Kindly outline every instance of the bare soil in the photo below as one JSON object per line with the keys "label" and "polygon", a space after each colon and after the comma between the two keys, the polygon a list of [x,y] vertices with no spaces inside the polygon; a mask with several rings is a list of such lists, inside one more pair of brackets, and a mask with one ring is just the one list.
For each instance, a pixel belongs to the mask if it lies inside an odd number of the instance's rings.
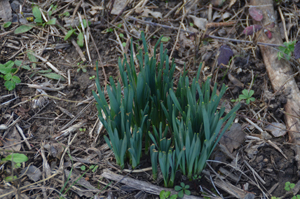
{"label": "bare soil", "polygon": [[[26,53],[31,50],[51,63],[70,78],[71,82],[50,79],[38,72],[49,69],[46,63],[40,60],[36,61],[36,68],[31,70],[20,69],[16,74],[21,80],[14,90],[8,91],[4,86],[4,80],[0,77],[0,124],[9,128],[0,128],[0,150],[2,159],[13,152],[25,154],[29,159],[16,170],[11,163],[2,163],[0,196],[8,198],[64,198],[158,198],[158,196],[139,190],[139,187],[129,187],[121,181],[116,181],[104,178],[101,175],[104,169],[109,169],[115,173],[163,187],[162,177],[155,181],[151,179],[152,171],[144,171],[140,169],[151,167],[150,158],[146,156],[142,158],[141,163],[137,169],[142,171],[135,173],[123,171],[116,165],[113,153],[104,141],[105,130],[99,127],[98,113],[92,93],[96,89],[94,76],[96,76],[95,63],[101,59],[99,73],[101,86],[108,84],[107,79],[111,76],[119,82],[118,58],[129,54],[129,39],[135,35],[134,31],[145,31],[150,52],[161,35],[171,39],[163,44],[175,61],[177,68],[175,76],[177,80],[186,63],[189,77],[195,77],[200,62],[204,63],[202,71],[204,77],[212,76],[212,86],[215,82],[220,90],[223,83],[229,87],[223,100],[229,110],[234,106],[232,99],[237,99],[244,89],[254,90],[255,101],[247,105],[243,100],[235,122],[240,124],[241,131],[236,136],[244,136],[241,142],[231,151],[225,143],[225,149],[217,147],[202,175],[197,179],[190,181],[178,172],[176,176],[176,186],[181,182],[190,185],[191,195],[201,198],[205,196],[212,198],[235,198],[249,194],[255,197],[275,197],[291,198],[284,189],[285,183],[289,181],[298,185],[299,177],[293,143],[289,142],[288,134],[276,138],[268,133],[263,135],[249,120],[264,130],[272,122],[284,124],[284,105],[286,101],[286,93],[273,91],[258,45],[227,40],[205,39],[204,34],[240,40],[256,40],[255,36],[245,36],[241,34],[247,23],[251,23],[246,1],[227,1],[220,7],[213,1],[190,2],[180,1],[144,1],[145,5],[141,10],[149,9],[165,16],[181,2],[185,5],[184,9],[177,9],[165,18],[156,18],[152,15],[145,17],[133,8],[141,1],[130,1],[118,16],[111,13],[112,4],[121,1],[84,1],[88,6],[81,6],[75,11],[76,6],[82,1],[76,0],[55,14],[60,24],[65,25],[64,18],[58,19],[58,15],[67,11],[77,19],[77,11],[84,17],[84,8],[91,23],[89,27],[90,32],[89,48],[81,48],[87,61],[83,62],[77,50],[69,40],[63,41],[64,33],[58,28],[59,34],[51,32],[48,26],[42,27],[17,35],[9,31],[19,26],[18,22],[14,22],[10,28],[0,30],[0,63],[3,64],[10,60],[22,60],[33,66]],[[294,1],[280,1],[279,5],[274,2],[275,12],[280,7],[285,15],[289,31],[283,29],[293,41],[298,39],[298,17],[292,14],[298,11],[300,5]],[[212,22],[219,24],[205,30],[200,29],[189,15],[207,19],[210,3],[213,13],[228,13],[232,16],[223,20],[219,17]],[[221,45],[229,45],[235,55],[226,66],[218,66],[217,61]],[[36,182],[29,175],[22,175],[22,169],[30,165],[34,166],[43,173]],[[236,195],[217,184],[218,179],[230,184],[244,194]],[[181,20],[189,31],[195,31],[195,34],[184,33],[177,35]],[[41,50],[52,45],[69,43],[69,46],[61,49]],[[152,24],[140,23],[125,17],[130,11],[132,16],[145,21],[150,20]],[[36,2],[44,11],[49,9],[49,2]],[[97,5],[103,7],[93,16],[88,11]],[[31,3],[19,1],[27,11],[31,14]],[[17,175],[17,180],[9,182],[4,181],[7,177]],[[60,9],[68,3],[53,1]],[[290,60],[292,66],[300,66],[297,60]],[[95,171],[87,170],[91,164],[98,167]],[[236,21],[234,25],[226,26],[220,24]],[[137,38],[133,37],[134,44],[142,45]],[[18,49],[8,47],[12,40]],[[27,141],[18,133],[21,129]],[[282,24],[280,16],[275,23]],[[120,33],[126,36],[118,41]],[[300,80],[298,73],[295,77],[296,81]],[[91,61],[89,61],[87,50],[90,54]],[[34,84],[42,87],[29,87]],[[118,24],[122,24],[122,28],[117,28]],[[188,9],[190,14],[184,14]],[[160,25],[177,28],[167,28]],[[131,169],[128,164],[125,169]],[[224,169],[230,172],[224,174]],[[122,42],[127,44],[124,48]],[[82,179],[76,181],[81,175]],[[76,36],[71,37],[76,40]]]}

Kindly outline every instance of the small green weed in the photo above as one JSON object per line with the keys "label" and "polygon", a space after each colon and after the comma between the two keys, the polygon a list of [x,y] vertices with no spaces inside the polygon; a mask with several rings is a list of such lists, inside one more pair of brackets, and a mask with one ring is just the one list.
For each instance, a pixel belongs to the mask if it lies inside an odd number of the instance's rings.
{"label": "small green weed", "polygon": [[[46,22],[43,20],[41,11],[40,10],[38,6],[34,6],[32,10],[32,12],[34,16],[35,19],[34,20],[35,24],[30,24],[22,25],[15,29],[14,33],[17,34],[19,34],[27,32],[36,26],[41,26],[43,27],[47,25],[55,25],[56,23],[56,18],[52,18]],[[51,17],[52,13],[57,7],[52,5],[50,7],[50,11],[48,11],[48,14],[49,18]]]}
{"label": "small green weed", "polygon": [[185,193],[185,195],[189,195],[192,193],[188,190],[190,187],[189,185],[185,185],[185,183],[181,182],[179,187],[178,185],[173,188],[177,191],[179,191],[178,194],[178,195],[181,199]]}
{"label": "small green weed", "polygon": [[[284,189],[286,190],[284,191],[288,191],[287,192],[292,190],[293,188],[294,190],[295,184],[290,182],[286,182],[285,185]],[[300,199],[300,195],[298,194],[299,195],[295,195],[290,199]],[[271,199],[280,199],[282,198],[278,197],[272,196]]]}
{"label": "small green weed", "polygon": [[[68,31],[64,38],[65,41],[69,39],[72,35],[77,35],[77,42],[78,46],[83,47],[84,45],[84,36],[82,32],[80,31],[81,25],[82,24],[80,24],[78,29],[76,29],[80,32],[78,33],[77,33],[75,28],[74,30],[71,26],[71,30]],[[87,22],[84,18],[82,21],[82,23],[85,29],[86,27],[87,29]],[[92,23],[88,22],[89,25]]]}
{"label": "small green weed", "polygon": [[[114,31],[115,28],[109,28],[105,30],[106,33],[110,33]],[[122,24],[118,24],[116,29],[118,29],[122,27]]]}
{"label": "small green weed", "polygon": [[295,186],[295,184],[294,183],[286,182],[285,185],[284,189],[287,191],[288,191],[292,190]]}
{"label": "small green weed", "polygon": [[278,52],[277,57],[278,55],[278,60],[281,60],[283,58],[287,60],[290,60],[292,53],[294,52],[296,40],[295,41],[289,42],[283,42],[284,46],[280,46],[278,47],[280,52]]}
{"label": "small green weed", "polygon": [[255,101],[255,99],[256,98],[252,97],[254,93],[254,91],[253,90],[247,91],[249,90],[245,89],[243,90],[241,95],[239,95],[239,98],[235,100],[235,99],[230,100],[233,102],[239,102],[243,100],[246,100],[246,104],[250,104],[248,103]]}
{"label": "small green weed", "polygon": [[159,197],[161,198],[159,199],[177,199],[178,195],[177,194],[171,195],[171,192],[169,191],[162,190],[160,193]]}
{"label": "small green weed", "polygon": [[15,64],[15,62],[10,60],[4,64],[0,64],[0,78],[3,78],[5,81],[4,85],[6,88],[6,89],[10,91],[14,89],[16,85],[17,84],[21,82],[20,78],[19,77],[15,75],[17,71],[17,68],[13,68],[13,67]]}
{"label": "small green weed", "polygon": [[84,71],[84,73],[87,72],[86,66],[87,67],[86,65],[82,65],[83,61],[82,61],[78,63],[77,64],[77,68],[78,66],[77,71],[78,72],[80,72],[81,69],[83,73]]}
{"label": "small green weed", "polygon": [[[69,181],[71,177],[72,172],[72,168],[66,182],[60,191],[61,194],[60,199],[66,198],[63,196],[66,195],[66,194],[74,185],[75,184],[89,171],[91,170],[93,173],[97,170],[98,166],[99,165],[93,165],[89,166],[88,170],[84,165],[80,167],[80,169],[85,172],[75,180],[65,191],[64,190],[66,188],[67,184]],[[64,191],[64,193],[62,192]]]}
{"label": "small green weed", "polygon": [[[0,163],[2,164],[6,163],[10,161],[14,164],[11,165],[13,165],[13,169],[16,169],[21,167],[21,163],[25,162],[29,159],[28,158],[26,155],[17,153],[13,153],[9,155],[4,158],[2,158]],[[14,181],[12,180],[17,179],[17,176],[9,176],[5,177],[5,179],[7,182]]]}
{"label": "small green weed", "polygon": [[3,24],[3,28],[7,28],[10,27],[12,22],[7,22]]}
{"label": "small green weed", "polygon": [[84,132],[86,131],[86,128],[79,128],[79,131]]}
{"label": "small green weed", "polygon": [[201,178],[201,176],[196,174],[193,176],[193,180],[200,180]]}

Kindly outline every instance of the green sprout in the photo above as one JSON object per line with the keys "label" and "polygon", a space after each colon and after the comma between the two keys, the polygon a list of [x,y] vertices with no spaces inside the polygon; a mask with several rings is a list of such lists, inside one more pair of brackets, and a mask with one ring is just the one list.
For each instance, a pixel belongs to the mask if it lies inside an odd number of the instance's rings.
{"label": "green sprout", "polygon": [[7,90],[11,91],[12,90],[17,86],[15,85],[21,82],[21,81],[19,77],[15,75],[18,69],[13,67],[15,64],[15,62],[10,60],[4,64],[0,64],[0,78],[3,78],[5,82],[4,85],[5,86]]}
{"label": "green sprout", "polygon": [[80,133],[81,132],[85,132],[86,130],[86,128],[79,128]]}
{"label": "green sprout", "polygon": [[286,182],[285,185],[284,189],[287,191],[288,191],[292,190],[295,186],[295,184],[294,183]]}
{"label": "green sprout", "polygon": [[83,73],[84,71],[84,73],[87,72],[86,66],[87,67],[86,65],[82,65],[83,61],[82,61],[78,63],[77,64],[77,68],[78,66],[77,71],[78,72],[80,72],[81,69]]}
{"label": "green sprout", "polygon": [[255,101],[255,99],[256,98],[252,97],[254,93],[254,91],[253,90],[247,91],[249,90],[245,89],[243,90],[241,95],[239,95],[239,98],[235,100],[233,99],[230,101],[235,102],[239,102],[243,100],[246,100],[246,104],[250,104],[248,103]]}
{"label": "green sprout", "polygon": [[278,49],[279,47],[279,52],[277,53],[278,59],[279,60],[281,60],[283,58],[287,60],[290,60],[292,53],[294,52],[296,40],[295,41],[289,42],[283,42],[284,46],[279,46]]}
{"label": "green sprout", "polygon": [[160,199],[177,199],[178,195],[177,194],[171,195],[171,192],[169,191],[162,190],[159,195]]}
{"label": "green sprout", "polygon": [[[70,29],[67,33],[64,38],[64,41],[68,40],[72,35],[77,35],[77,43],[79,47],[83,47],[84,45],[84,37],[83,33],[79,30],[79,33],[76,32],[76,29],[73,29],[71,26]],[[88,20],[84,19],[83,18],[82,23],[85,29],[86,27],[87,29],[87,21]],[[79,28],[81,28],[81,24],[80,23]],[[89,25],[92,23],[88,22]]]}
{"label": "green sprout", "polygon": [[179,191],[178,194],[178,195],[181,199],[185,193],[185,195],[189,195],[192,193],[188,190],[190,187],[189,185],[185,185],[185,183],[181,182],[179,187],[178,185],[173,188],[177,191]]}
{"label": "green sprout", "polygon": [[[14,164],[11,165],[13,165],[13,169],[16,169],[21,167],[21,163],[23,163],[27,161],[28,161],[28,157],[26,155],[18,153],[13,153],[9,155],[4,158],[2,158],[0,163],[3,164],[9,161],[10,161]],[[18,176],[9,176],[5,177],[5,179],[7,182],[10,182],[18,178],[16,177]]]}

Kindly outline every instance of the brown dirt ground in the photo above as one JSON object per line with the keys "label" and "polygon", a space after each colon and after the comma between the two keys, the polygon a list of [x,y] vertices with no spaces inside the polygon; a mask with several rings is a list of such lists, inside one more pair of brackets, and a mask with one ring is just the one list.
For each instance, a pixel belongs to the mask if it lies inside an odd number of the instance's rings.
{"label": "brown dirt ground", "polygon": [[[10,119],[15,120],[28,139],[31,149],[26,144],[17,134],[15,125],[6,130],[0,130],[1,158],[5,157],[11,150],[26,154],[29,159],[22,167],[32,164],[45,173],[45,161],[50,165],[51,175],[59,170],[63,159],[64,178],[62,172],[58,175],[25,189],[21,189],[17,194],[25,198],[59,198],[59,193],[67,179],[66,171],[72,171],[76,178],[82,174],[84,179],[99,191],[81,191],[75,188],[77,184],[65,193],[66,187],[63,192],[66,198],[90,198],[94,196],[98,198],[137,198],[138,188],[130,189],[121,183],[112,181],[101,177],[102,169],[109,168],[116,173],[120,171],[115,163],[113,153],[105,145],[104,137],[105,129],[97,135],[98,126],[95,126],[98,113],[95,104],[92,100],[92,91],[96,89],[94,79],[89,79],[95,74],[95,63],[98,58],[97,49],[101,56],[106,76],[118,79],[118,57],[124,56],[119,52],[120,46],[116,42],[115,32],[103,33],[107,28],[112,27],[110,23],[117,15],[109,15],[109,9],[104,10],[98,13],[98,19],[102,25],[90,25],[91,33],[97,47],[96,51],[92,41],[89,42],[89,50],[93,61],[82,63],[87,71],[78,71],[77,63],[81,62],[79,55],[73,46],[57,50],[47,50],[41,55],[66,74],[70,70],[71,84],[59,91],[46,91],[48,98],[38,97],[41,103],[35,108],[32,99],[41,93],[36,89],[28,87],[27,84],[44,84],[48,82],[55,88],[67,82],[51,80],[38,74],[38,70],[46,70],[46,65],[39,60],[36,71],[29,71],[22,69],[17,73],[22,82],[12,91],[7,91],[4,86],[4,80],[0,77],[0,90],[1,96],[12,94],[10,97],[0,98],[0,124],[6,124]],[[226,68],[214,67],[219,47],[224,44],[229,45],[236,56],[232,64],[231,74],[248,89],[251,82],[255,76],[252,88],[256,101],[247,106],[244,102],[238,113],[237,119],[242,126],[242,130],[248,135],[257,135],[261,137],[260,133],[243,118],[252,118],[254,123],[264,128],[268,123],[277,121],[283,123],[284,116],[282,109],[285,102],[284,95],[280,93],[268,102],[264,97],[265,91],[273,92],[258,47],[254,46],[254,52],[247,44],[214,40],[207,40],[200,43],[194,42],[194,47],[184,46],[181,41],[177,43],[173,56],[178,67],[182,70],[185,62],[191,78],[195,75],[200,62],[205,61],[204,74],[212,76],[212,80],[220,87],[224,82],[229,88],[224,97],[224,101],[231,103],[230,99],[237,99],[243,88],[238,87],[235,83],[228,78],[228,72]],[[260,145],[253,141],[245,139],[232,154],[240,157],[236,163],[218,148],[211,159],[223,163],[211,163],[212,167],[205,168],[215,179],[218,174],[222,175],[224,179],[248,193],[253,193],[257,197],[272,190],[271,195],[279,197],[285,194],[284,185],[287,181],[296,183],[299,179],[292,144],[288,143],[286,136],[269,139],[283,151],[287,159],[275,148],[266,143],[259,146],[250,158],[245,149]],[[147,27],[143,24],[131,22],[140,30],[146,30],[148,36],[155,32],[156,38],[149,38],[149,44],[154,44],[161,35],[167,36],[171,38],[164,46],[170,55],[176,40],[177,30],[163,28],[153,25]],[[21,176],[20,169],[15,169],[13,173],[20,177],[9,185],[4,183],[4,178],[12,174],[12,164],[3,164],[0,170],[2,183],[0,188],[1,194],[30,184],[35,182],[26,176]],[[192,195],[203,197],[203,192],[211,191],[216,193],[212,182],[203,176],[200,180],[189,181],[183,176],[178,173],[176,183],[184,182],[191,186]],[[36,35],[41,30],[36,30],[23,35],[32,35],[26,38],[11,33],[0,37],[0,43],[5,43],[8,39],[17,41],[19,47],[26,46],[22,52],[28,50],[30,46],[34,46],[33,39],[38,43],[44,44]],[[167,1],[150,1],[146,4],[164,15],[180,1]],[[212,28],[207,31],[218,36],[222,28],[227,33],[224,37],[234,38],[240,35],[243,29],[241,25],[233,27]],[[162,181],[152,181],[151,171],[140,173],[120,173],[132,178],[163,186]],[[81,131],[77,128],[65,136],[55,139],[75,115],[76,119],[68,127],[84,120]],[[236,13],[245,6],[245,1],[237,1],[229,10],[227,1],[222,7],[214,9]],[[0,59],[2,64],[9,61],[9,57],[16,53],[15,49],[2,45]],[[156,23],[178,26],[181,19],[180,15],[172,15],[166,19],[159,20],[153,19]],[[97,165],[98,169],[94,172],[90,171],[86,173],[79,168],[83,165]],[[208,5],[211,1],[204,1],[198,5],[193,14],[201,16],[201,9]],[[239,178],[235,181],[219,171],[220,168],[225,168]],[[48,36],[48,44],[68,43],[57,37]],[[149,157],[143,157],[139,168],[150,167]],[[282,8],[290,9],[294,5],[298,8],[298,4],[288,3],[281,3]],[[124,13],[132,9],[139,1],[134,1],[125,8]],[[100,67],[100,83],[105,87],[105,77]],[[29,60],[25,55],[17,55],[13,59]],[[79,1],[75,0],[69,7],[72,12]],[[220,193],[225,197],[233,197],[227,192],[220,189]],[[123,13],[113,24],[123,23]],[[62,156],[62,152],[71,141],[68,152]],[[246,163],[263,179],[262,183]],[[186,17],[183,24],[188,25],[192,19]],[[146,193],[145,198],[157,198],[157,196]],[[241,21],[246,18],[246,13],[239,15]],[[30,4],[25,2],[24,7],[30,9]],[[101,0],[93,1],[97,5],[101,5]],[[126,33],[121,28],[117,33]],[[17,198],[16,192],[10,197]],[[195,40],[195,36],[189,36],[191,40]],[[81,106],[77,103],[86,100]],[[253,116],[260,111],[259,117]],[[1,29],[1,34],[8,30]],[[46,33],[39,36],[46,38]],[[180,71],[176,70],[177,79]],[[68,111],[71,115],[66,114],[63,110]],[[11,103],[3,104],[11,99]],[[81,48],[85,52],[86,58],[86,48]],[[83,12],[81,6],[78,11]],[[239,171],[232,166],[239,167]],[[60,7],[66,4],[60,3]],[[14,143],[15,148],[10,147]],[[239,38],[247,40],[246,37]],[[42,154],[46,155],[44,160]],[[70,181],[67,186],[71,185]]]}

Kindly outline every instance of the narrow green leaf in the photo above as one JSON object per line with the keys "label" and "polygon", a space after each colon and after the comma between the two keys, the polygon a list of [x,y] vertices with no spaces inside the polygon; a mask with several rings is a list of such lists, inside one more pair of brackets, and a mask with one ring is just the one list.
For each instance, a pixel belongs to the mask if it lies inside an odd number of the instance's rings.
{"label": "narrow green leaf", "polygon": [[85,46],[84,45],[84,37],[82,32],[81,31],[78,35],[77,40],[77,44],[81,47]]}
{"label": "narrow green leaf", "polygon": [[29,25],[31,26],[27,25],[23,25],[19,26],[19,27],[15,29],[14,34],[19,34],[27,32],[33,28],[35,26]]}
{"label": "narrow green leaf", "polygon": [[9,155],[2,159],[2,161],[12,161],[16,163],[22,163],[27,161],[28,159],[28,157],[26,155],[18,153],[14,153],[10,155]]}
{"label": "narrow green leaf", "polygon": [[36,6],[34,6],[32,10],[33,16],[34,14],[35,20],[33,20],[37,23],[43,23],[43,21],[41,13],[38,7]]}
{"label": "narrow green leaf", "polygon": [[64,38],[64,42],[65,41],[69,38],[75,33],[75,29],[72,29],[68,31]]}
{"label": "narrow green leaf", "polygon": [[3,24],[3,28],[7,28],[10,27],[12,22],[7,22]]}
{"label": "narrow green leaf", "polygon": [[49,20],[46,24],[51,25],[55,25],[56,23],[56,18],[53,18]]}
{"label": "narrow green leaf", "polygon": [[64,81],[65,79],[60,75],[56,73],[48,73],[46,74],[41,74],[41,75],[51,79],[60,80]]}

